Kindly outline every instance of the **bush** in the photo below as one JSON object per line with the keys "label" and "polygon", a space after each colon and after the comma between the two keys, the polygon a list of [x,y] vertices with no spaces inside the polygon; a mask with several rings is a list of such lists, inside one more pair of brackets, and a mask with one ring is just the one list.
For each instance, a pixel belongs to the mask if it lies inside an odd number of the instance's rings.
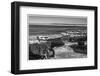
{"label": "bush", "polygon": [[87,54],[87,45],[73,45],[69,46],[74,50],[74,52],[85,54]]}
{"label": "bush", "polygon": [[62,46],[64,45],[64,43],[61,38],[56,38],[54,39],[50,39],[47,41],[51,42],[51,48]]}

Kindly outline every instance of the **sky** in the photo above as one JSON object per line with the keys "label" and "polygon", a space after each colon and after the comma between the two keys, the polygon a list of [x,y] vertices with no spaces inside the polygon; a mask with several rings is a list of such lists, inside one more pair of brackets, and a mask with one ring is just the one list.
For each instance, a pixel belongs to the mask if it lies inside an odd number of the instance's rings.
{"label": "sky", "polygon": [[63,24],[87,24],[87,17],[81,17],[75,16],[77,17],[69,16],[60,16],[46,15],[28,15],[28,24],[32,24],[30,25],[37,24],[46,24],[46,25],[54,23],[57,23],[60,24],[58,23]]}

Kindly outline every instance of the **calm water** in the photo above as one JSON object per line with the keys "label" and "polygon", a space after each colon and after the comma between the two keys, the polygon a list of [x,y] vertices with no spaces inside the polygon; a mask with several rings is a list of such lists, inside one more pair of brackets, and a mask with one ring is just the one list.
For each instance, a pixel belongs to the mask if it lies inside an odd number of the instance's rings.
{"label": "calm water", "polygon": [[41,34],[39,35],[44,34],[58,34],[62,32],[65,32],[71,30],[69,31],[74,30],[72,31],[79,30],[86,30],[88,28],[85,26],[54,26],[50,25],[52,26],[48,25],[47,26],[45,25],[29,25],[29,37],[30,35],[34,35]]}

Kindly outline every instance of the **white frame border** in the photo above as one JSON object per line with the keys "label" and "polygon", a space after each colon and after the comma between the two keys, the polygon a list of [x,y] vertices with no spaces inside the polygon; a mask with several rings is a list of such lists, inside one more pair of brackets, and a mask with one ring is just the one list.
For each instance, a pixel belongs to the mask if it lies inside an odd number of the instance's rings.
{"label": "white frame border", "polygon": [[[39,69],[54,68],[70,67],[73,67],[88,66],[94,66],[94,10],[87,10],[69,9],[51,8],[35,7],[27,7],[23,6],[21,7],[20,8],[20,70],[35,69]],[[88,20],[86,21],[88,21],[87,25],[88,29],[87,28],[88,35],[88,39],[87,43],[88,45],[87,44],[88,48],[87,46],[88,50],[88,58],[72,59],[66,59],[50,60],[35,60],[27,61],[28,56],[27,53],[28,55],[27,50],[28,52],[27,48],[28,50],[27,46],[28,48],[27,43],[27,38],[26,40],[27,36],[27,14],[34,14],[49,15],[56,15],[67,16],[65,15],[70,16],[86,16]]]}

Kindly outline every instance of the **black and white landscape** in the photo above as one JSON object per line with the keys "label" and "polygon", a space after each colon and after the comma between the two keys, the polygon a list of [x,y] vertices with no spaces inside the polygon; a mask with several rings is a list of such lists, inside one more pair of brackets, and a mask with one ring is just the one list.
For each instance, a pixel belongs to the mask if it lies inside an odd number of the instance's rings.
{"label": "black and white landscape", "polygon": [[28,18],[28,36],[29,52],[29,60],[33,60],[46,59],[62,59],[79,58],[87,58],[87,17],[81,17],[75,16],[77,17],[71,16],[64,16],[66,17],[62,16],[42,15],[29,15],[27,16]]}

